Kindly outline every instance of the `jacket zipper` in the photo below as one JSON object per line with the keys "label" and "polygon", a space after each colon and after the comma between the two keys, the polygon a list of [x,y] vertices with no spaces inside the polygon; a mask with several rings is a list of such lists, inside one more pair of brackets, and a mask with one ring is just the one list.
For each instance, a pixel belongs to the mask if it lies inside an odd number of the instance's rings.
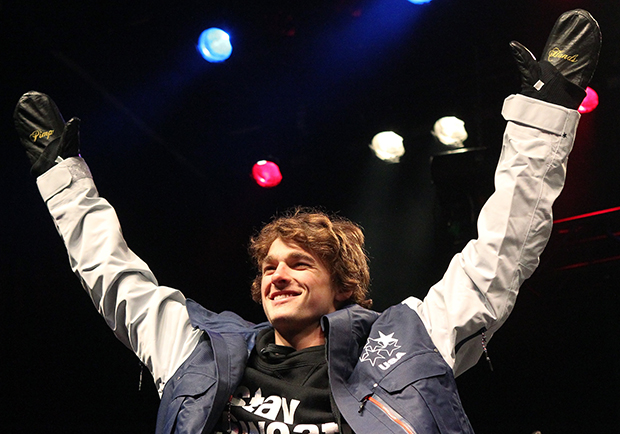
{"label": "jacket zipper", "polygon": [[359,413],[362,412],[367,402],[371,402],[381,410],[389,419],[395,423],[401,428],[408,434],[416,434],[416,432],[413,428],[403,417],[380,398],[379,397],[375,398],[371,393],[363,398],[359,409]]}
{"label": "jacket zipper", "polygon": [[484,327],[472,335],[466,338],[460,342],[455,346],[455,353],[457,353],[464,344],[477,336],[481,336],[481,341],[482,347],[486,360],[491,371],[493,371],[493,366],[490,358],[488,353],[486,336],[485,332],[488,330]]}

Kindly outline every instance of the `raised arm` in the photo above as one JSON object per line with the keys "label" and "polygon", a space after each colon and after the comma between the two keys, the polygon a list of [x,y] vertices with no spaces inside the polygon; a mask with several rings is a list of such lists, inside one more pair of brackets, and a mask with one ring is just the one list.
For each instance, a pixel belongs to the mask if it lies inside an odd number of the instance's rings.
{"label": "raised arm", "polygon": [[146,264],[129,249],[123,237],[117,216],[111,205],[99,195],[87,165],[79,155],[78,119],[71,119],[66,125],[52,100],[44,94],[29,92],[20,99],[14,115],[18,133],[33,166],[31,171],[37,178],[37,185],[67,249],[71,266],[99,312],[118,338],[135,353],[151,372],[160,395],[166,382],[197,345],[200,334],[190,324],[183,294],[175,289],[159,286],[153,274]]}
{"label": "raised arm", "polygon": [[478,221],[478,239],[470,241],[461,253],[454,257],[441,281],[433,286],[423,301],[410,298],[404,302],[418,312],[440,352],[458,375],[476,363],[482,354],[485,343],[507,318],[514,306],[519,288],[525,279],[529,278],[538,265],[540,256],[550,236],[552,224],[552,205],[564,186],[567,160],[572,147],[580,115],[576,110],[585,95],[585,89],[594,72],[597,63],[601,40],[599,26],[587,11],[575,10],[563,14],[556,23],[547,42],[542,60],[538,62],[527,49],[517,42],[510,43],[522,78],[521,94],[506,98],[502,112],[507,124],[503,139],[503,148],[495,175],[495,191],[482,209]]}
{"label": "raised arm", "polygon": [[404,301],[416,309],[425,323],[436,346],[458,375],[478,361],[483,350],[483,339],[488,340],[507,318],[515,303],[519,287],[534,271],[551,232],[552,220],[551,206],[563,188],[567,158],[572,147],[579,117],[578,112],[520,95],[513,95],[506,100],[502,113],[508,122],[504,136],[502,153],[495,175],[495,191],[482,209],[478,221],[478,239],[470,241],[461,253],[453,258],[442,280],[432,287],[423,302],[412,298]]}

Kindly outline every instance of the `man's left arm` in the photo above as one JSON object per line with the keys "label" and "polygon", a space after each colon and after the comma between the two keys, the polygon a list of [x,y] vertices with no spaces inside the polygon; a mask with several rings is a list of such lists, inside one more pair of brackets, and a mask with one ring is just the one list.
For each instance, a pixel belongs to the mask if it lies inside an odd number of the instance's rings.
{"label": "man's left arm", "polygon": [[[552,223],[552,205],[564,186],[568,156],[572,148],[580,115],[577,110],[586,94],[585,90],[596,69],[602,39],[599,25],[589,12],[576,8],[561,15],[550,32],[540,61],[523,45],[515,41],[509,43],[521,77],[521,92],[506,99],[502,113],[507,122],[501,155],[495,175],[495,191],[482,209],[478,219],[478,239],[470,241],[461,253],[455,256],[442,280],[432,287],[424,301],[409,299],[404,302],[417,311],[442,355],[458,375],[476,363],[491,336],[504,322],[512,310],[521,284],[534,272],[551,233]],[[570,50],[572,61],[552,54],[558,50]]]}
{"label": "man's left arm", "polygon": [[552,205],[564,186],[567,161],[574,139],[580,114],[576,111],[521,95],[513,95],[505,101],[502,113],[508,123],[504,134],[502,151],[495,175],[495,190],[482,209],[478,219],[478,239],[470,241],[461,253],[454,257],[441,281],[433,286],[423,301],[412,298],[403,301],[418,312],[436,346],[457,375],[474,365],[479,360],[484,344],[505,321],[513,308],[520,286],[534,271],[551,232],[552,222]]}

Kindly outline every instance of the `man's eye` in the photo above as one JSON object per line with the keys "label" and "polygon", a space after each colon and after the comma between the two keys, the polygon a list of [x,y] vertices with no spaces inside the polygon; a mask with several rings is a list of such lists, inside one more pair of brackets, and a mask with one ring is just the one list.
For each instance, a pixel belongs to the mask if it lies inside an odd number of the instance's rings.
{"label": "man's eye", "polygon": [[263,268],[263,274],[268,274],[273,273],[273,272],[275,269],[275,267],[271,266],[266,266],[264,267]]}

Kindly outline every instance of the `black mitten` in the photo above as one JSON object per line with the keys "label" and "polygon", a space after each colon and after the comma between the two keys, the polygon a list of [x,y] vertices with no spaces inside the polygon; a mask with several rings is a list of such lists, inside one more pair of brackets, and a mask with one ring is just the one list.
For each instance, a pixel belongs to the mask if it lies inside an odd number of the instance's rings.
{"label": "black mitten", "polygon": [[79,129],[80,119],[74,118],[65,123],[54,101],[48,96],[42,93],[32,91],[23,95],[18,102],[14,112],[14,120],[19,138],[26,151],[31,164],[31,174],[38,177],[63,159],[79,155]]}
{"label": "black mitten", "polygon": [[586,93],[584,89],[565,78],[559,70],[550,63],[546,61],[538,61],[529,50],[517,41],[512,41],[510,44],[511,49],[518,66],[521,78],[521,94],[541,100],[573,109],[577,109],[585,97]]}
{"label": "black mitten", "polygon": [[520,73],[522,86],[521,94],[573,109],[577,109],[585,96],[585,89],[588,85],[597,66],[602,39],[599,25],[593,17],[587,11],[579,9],[566,12],[559,17],[550,33],[544,49],[542,58],[539,62],[528,49],[516,41],[512,41],[510,45]]}

